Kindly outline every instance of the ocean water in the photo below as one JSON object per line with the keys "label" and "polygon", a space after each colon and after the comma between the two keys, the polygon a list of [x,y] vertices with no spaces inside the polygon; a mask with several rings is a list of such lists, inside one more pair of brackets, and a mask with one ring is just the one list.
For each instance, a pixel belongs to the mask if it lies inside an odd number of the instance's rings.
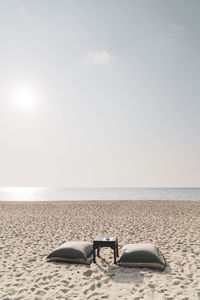
{"label": "ocean water", "polygon": [[0,201],[47,201],[70,200],[191,200],[200,201],[200,188],[60,188],[26,187],[0,187]]}

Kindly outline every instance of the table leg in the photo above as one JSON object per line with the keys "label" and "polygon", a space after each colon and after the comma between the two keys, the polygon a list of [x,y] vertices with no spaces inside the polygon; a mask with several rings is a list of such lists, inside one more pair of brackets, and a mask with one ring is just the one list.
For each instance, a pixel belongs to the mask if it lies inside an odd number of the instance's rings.
{"label": "table leg", "polygon": [[116,264],[116,245],[114,248],[114,264]]}
{"label": "table leg", "polygon": [[93,245],[93,262],[96,263],[95,254],[95,247]]}
{"label": "table leg", "polygon": [[100,254],[100,247],[98,247],[97,250],[97,255],[99,258]]}
{"label": "table leg", "polygon": [[118,247],[118,243],[117,242],[116,247],[117,257],[119,257]]}

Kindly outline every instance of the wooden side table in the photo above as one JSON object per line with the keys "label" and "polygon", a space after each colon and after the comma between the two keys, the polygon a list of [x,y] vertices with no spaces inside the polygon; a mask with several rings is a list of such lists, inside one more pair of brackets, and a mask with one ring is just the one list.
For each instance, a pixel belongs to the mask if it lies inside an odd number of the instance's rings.
{"label": "wooden side table", "polygon": [[114,262],[116,265],[116,255],[117,257],[119,256],[118,251],[118,238],[115,236],[111,237],[96,237],[93,241],[93,261],[95,264],[96,260],[95,258],[96,254],[96,248],[97,250],[97,255],[99,258],[100,254],[100,248],[105,247],[109,247],[114,250]]}

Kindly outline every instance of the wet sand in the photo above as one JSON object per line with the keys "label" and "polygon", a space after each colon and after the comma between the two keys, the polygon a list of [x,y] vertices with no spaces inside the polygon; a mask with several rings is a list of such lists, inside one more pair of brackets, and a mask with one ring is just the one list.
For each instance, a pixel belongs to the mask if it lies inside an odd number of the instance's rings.
{"label": "wet sand", "polygon": [[[73,201],[60,202],[0,202],[0,299],[49,299],[157,299],[200,299],[200,202],[186,201]],[[119,240],[119,254],[123,245],[127,243],[152,243],[159,247],[168,262],[164,272],[143,268],[125,268],[113,264],[113,254],[111,248],[102,248],[101,257],[97,259],[97,264],[85,265],[75,265],[46,262],[46,256],[55,248],[66,241],[84,240],[92,242],[96,235],[117,235]]]}

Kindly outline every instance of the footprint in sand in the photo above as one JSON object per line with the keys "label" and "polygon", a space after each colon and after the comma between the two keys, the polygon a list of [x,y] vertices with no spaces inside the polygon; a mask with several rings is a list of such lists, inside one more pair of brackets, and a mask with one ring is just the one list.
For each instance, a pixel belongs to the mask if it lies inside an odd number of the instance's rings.
{"label": "footprint in sand", "polygon": [[95,284],[92,284],[90,288],[91,291],[94,291],[95,289]]}
{"label": "footprint in sand", "polygon": [[88,293],[89,289],[88,288],[84,290],[83,293],[85,295]]}
{"label": "footprint in sand", "polygon": [[37,295],[42,296],[46,295],[45,294],[45,291],[41,290],[39,290],[38,292],[37,290]]}
{"label": "footprint in sand", "polygon": [[62,291],[65,295],[68,291],[67,289],[61,289],[61,293]]}
{"label": "footprint in sand", "polygon": [[31,263],[36,261],[35,257],[34,259],[29,259],[28,262]]}
{"label": "footprint in sand", "polygon": [[91,276],[93,272],[90,270],[88,270],[84,272],[83,275],[87,277],[90,277]]}
{"label": "footprint in sand", "polygon": [[105,295],[101,296],[101,299],[108,299],[109,296],[108,295]]}

